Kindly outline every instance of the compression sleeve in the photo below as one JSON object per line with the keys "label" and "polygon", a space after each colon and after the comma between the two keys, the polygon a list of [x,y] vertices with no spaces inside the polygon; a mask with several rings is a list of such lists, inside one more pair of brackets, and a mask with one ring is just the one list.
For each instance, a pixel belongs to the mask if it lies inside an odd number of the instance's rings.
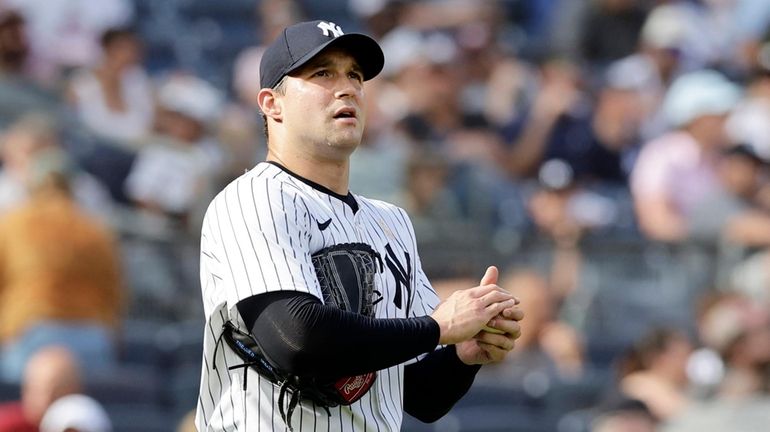
{"label": "compression sleeve", "polygon": [[440,330],[438,324],[429,316],[406,319],[374,319],[322,304],[318,298],[310,294],[294,291],[276,291],[256,295],[240,301],[236,306],[245,323],[257,340],[264,355],[279,368],[296,375],[311,375],[323,379],[334,379],[376,371],[399,364],[426,352],[434,350],[438,342]]}
{"label": "compression sleeve", "polygon": [[481,366],[477,365],[471,366],[465,364],[457,357],[455,345],[451,345],[434,351],[418,362],[408,365],[404,369],[404,410],[414,417],[424,422],[433,422],[444,416],[452,407],[468,390]]}

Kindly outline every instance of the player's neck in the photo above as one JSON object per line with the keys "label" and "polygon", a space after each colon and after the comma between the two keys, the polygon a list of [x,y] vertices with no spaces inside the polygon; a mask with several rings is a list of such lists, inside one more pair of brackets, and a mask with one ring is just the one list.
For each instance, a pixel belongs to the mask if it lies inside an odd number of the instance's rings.
{"label": "player's neck", "polygon": [[340,195],[347,195],[349,191],[349,160],[347,159],[341,161],[324,159],[320,160],[316,158],[303,157],[302,155],[284,154],[279,154],[271,149],[268,152],[266,160],[274,162],[279,164],[295,174],[320,185]]}

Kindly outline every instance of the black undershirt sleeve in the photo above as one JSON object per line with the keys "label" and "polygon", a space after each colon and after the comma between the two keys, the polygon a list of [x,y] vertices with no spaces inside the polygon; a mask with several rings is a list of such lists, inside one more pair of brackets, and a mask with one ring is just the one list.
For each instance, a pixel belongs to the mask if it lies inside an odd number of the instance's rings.
{"label": "black undershirt sleeve", "polygon": [[342,377],[356,375],[383,369],[402,363],[419,355],[434,350],[439,340],[439,325],[429,316],[406,319],[374,319],[322,304],[318,298],[310,294],[293,291],[277,291],[255,295],[241,301],[236,306],[245,323],[257,340],[264,355],[279,368],[296,375],[311,375],[321,379],[335,380]]}
{"label": "black undershirt sleeve", "polygon": [[468,390],[481,366],[477,365],[469,366],[465,364],[458,358],[455,345],[451,345],[432,352],[418,362],[405,366],[404,371],[404,410],[414,417],[424,422],[433,422],[444,416],[452,407]]}

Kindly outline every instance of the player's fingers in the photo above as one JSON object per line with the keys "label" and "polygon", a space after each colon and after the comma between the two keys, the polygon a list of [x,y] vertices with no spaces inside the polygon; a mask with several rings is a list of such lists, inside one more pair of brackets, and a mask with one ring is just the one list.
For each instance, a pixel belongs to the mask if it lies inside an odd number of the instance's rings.
{"label": "player's fingers", "polygon": [[497,284],[499,273],[498,269],[494,266],[489,266],[481,280],[480,284],[481,286],[488,285]]}
{"label": "player's fingers", "polygon": [[490,344],[483,341],[478,341],[479,347],[487,353],[487,356],[491,362],[496,362],[500,361],[505,358],[505,357],[510,350],[503,349],[493,344]]}
{"label": "player's fingers", "polygon": [[476,340],[491,345],[498,347],[500,349],[508,351],[514,349],[515,339],[509,335],[505,334],[496,334],[484,331],[478,333],[475,337]]}
{"label": "player's fingers", "polygon": [[521,321],[525,315],[523,310],[518,304],[513,307],[507,308],[502,311],[502,315],[504,318],[513,320],[517,321]]}
{"label": "player's fingers", "polygon": [[494,284],[487,284],[471,288],[466,290],[466,294],[472,298],[481,298],[490,293],[497,291],[506,294],[510,295],[507,291],[500,287]]}
{"label": "player's fingers", "polygon": [[514,301],[511,306],[515,305],[515,298],[509,293],[505,291],[501,290],[491,290],[478,299],[485,305],[501,302],[509,300],[513,300]]}
{"label": "player's fingers", "polygon": [[505,333],[512,337],[514,339],[518,339],[521,335],[521,328],[518,322],[514,320],[510,320],[502,318],[498,316],[491,319],[487,324],[487,326]]}
{"label": "player's fingers", "polygon": [[484,315],[487,317],[487,321],[491,319],[495,316],[499,314],[507,308],[515,306],[515,300],[510,298],[509,299],[505,299],[489,304],[485,307],[485,311]]}

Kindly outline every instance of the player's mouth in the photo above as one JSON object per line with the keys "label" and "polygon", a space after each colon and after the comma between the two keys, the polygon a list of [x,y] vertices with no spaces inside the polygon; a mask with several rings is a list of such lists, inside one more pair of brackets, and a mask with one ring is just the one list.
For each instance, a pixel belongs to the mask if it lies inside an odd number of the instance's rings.
{"label": "player's mouth", "polygon": [[340,121],[340,122],[353,124],[357,123],[357,112],[355,108],[351,107],[345,107],[339,109],[334,113],[333,117],[336,121]]}

